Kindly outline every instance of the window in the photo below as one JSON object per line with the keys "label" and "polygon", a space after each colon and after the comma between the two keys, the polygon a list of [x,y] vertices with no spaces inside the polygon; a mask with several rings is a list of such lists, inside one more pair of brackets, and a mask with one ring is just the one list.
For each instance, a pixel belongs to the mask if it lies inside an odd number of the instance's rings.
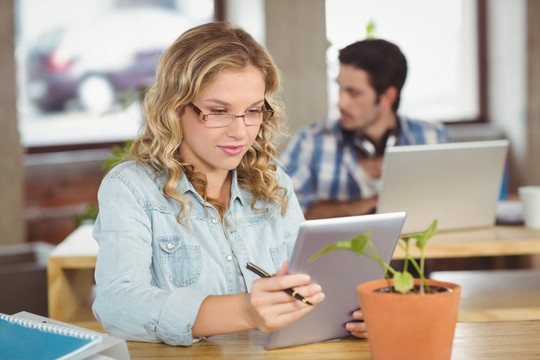
{"label": "window", "polygon": [[153,82],[156,64],[162,51],[183,32],[192,26],[214,20],[214,0],[137,0],[129,1],[107,0],[16,0],[16,54],[18,90],[18,116],[22,143],[26,148],[122,142],[136,135],[141,122],[140,101],[144,89]]}
{"label": "window", "polygon": [[366,27],[372,20],[376,26],[375,37],[387,39],[399,46],[408,60],[409,72],[403,91],[399,114],[430,121],[452,121],[475,120],[480,117],[480,108],[477,29],[477,2],[467,0],[332,0],[326,2],[327,35],[330,45],[327,53],[329,84],[329,107],[331,116],[335,116],[338,90],[335,80],[339,69],[338,54],[340,49],[353,42],[364,39],[366,35]]}

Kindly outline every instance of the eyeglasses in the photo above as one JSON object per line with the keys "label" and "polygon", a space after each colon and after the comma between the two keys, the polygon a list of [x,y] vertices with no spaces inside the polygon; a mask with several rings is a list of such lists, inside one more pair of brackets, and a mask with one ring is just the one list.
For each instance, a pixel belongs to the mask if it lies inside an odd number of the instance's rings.
{"label": "eyeglasses", "polygon": [[220,113],[203,114],[201,109],[196,106],[192,103],[189,104],[200,119],[206,122],[205,123],[206,127],[213,128],[226,127],[230,126],[237,117],[242,117],[245,125],[248,126],[252,126],[259,125],[273,116],[274,112],[266,100],[264,102],[264,109],[256,110],[250,110],[244,114],[240,115]]}

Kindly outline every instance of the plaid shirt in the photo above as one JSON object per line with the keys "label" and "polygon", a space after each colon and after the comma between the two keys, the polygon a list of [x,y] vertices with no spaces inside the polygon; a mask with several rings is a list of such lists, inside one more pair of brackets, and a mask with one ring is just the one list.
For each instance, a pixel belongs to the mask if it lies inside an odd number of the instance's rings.
{"label": "plaid shirt", "polygon": [[[378,193],[379,179],[371,179],[358,164],[358,157],[351,143],[344,138],[338,121],[332,122],[325,120],[307,126],[301,129],[288,145],[286,149],[280,157],[281,164],[292,179],[296,194],[304,212],[313,202],[329,200],[351,201],[364,197],[368,197]],[[442,125],[407,119],[399,116],[399,134],[396,146],[406,145],[450,142],[450,138],[446,130]]]}

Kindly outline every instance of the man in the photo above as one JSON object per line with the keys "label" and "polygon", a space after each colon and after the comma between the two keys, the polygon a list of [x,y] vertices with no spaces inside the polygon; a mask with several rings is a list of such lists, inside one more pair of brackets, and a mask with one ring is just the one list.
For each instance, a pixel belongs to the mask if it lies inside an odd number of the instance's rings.
{"label": "man", "polygon": [[324,120],[302,128],[289,144],[280,160],[293,181],[295,189],[307,219],[367,214],[375,211],[380,181],[384,151],[387,146],[449,142],[448,132],[441,125],[408,119],[397,115],[400,99],[400,93],[407,75],[407,61],[398,46],[381,39],[369,39],[353,43],[339,52],[340,69],[337,79],[339,87],[339,100],[338,105],[341,116],[337,121]]}

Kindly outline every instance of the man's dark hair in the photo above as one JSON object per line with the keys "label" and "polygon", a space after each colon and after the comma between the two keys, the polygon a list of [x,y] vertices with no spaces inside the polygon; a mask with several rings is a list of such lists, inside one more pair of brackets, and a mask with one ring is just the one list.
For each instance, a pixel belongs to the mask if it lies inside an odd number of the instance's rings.
{"label": "man's dark hair", "polygon": [[342,65],[351,65],[368,73],[370,82],[379,97],[388,87],[393,86],[397,88],[397,98],[393,105],[393,111],[396,113],[400,102],[400,94],[407,75],[407,62],[405,57],[397,45],[382,39],[369,39],[361,41],[355,42],[340,50],[339,55],[339,60]]}

